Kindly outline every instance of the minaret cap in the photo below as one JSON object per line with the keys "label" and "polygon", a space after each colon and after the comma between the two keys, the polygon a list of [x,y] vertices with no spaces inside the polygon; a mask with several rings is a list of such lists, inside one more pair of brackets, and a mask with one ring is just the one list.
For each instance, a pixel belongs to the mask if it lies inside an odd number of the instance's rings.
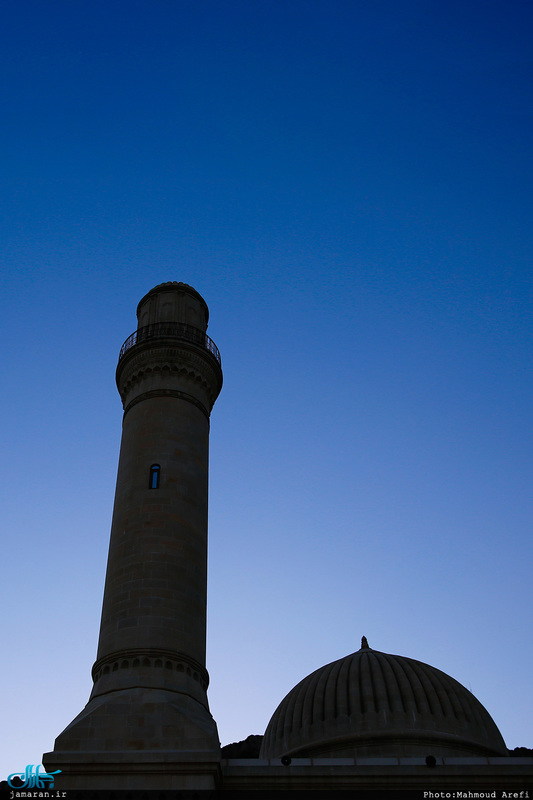
{"label": "minaret cap", "polygon": [[158,285],[151,289],[140,301],[137,308],[138,329],[157,323],[183,323],[192,326],[205,332],[208,326],[209,312],[207,304],[200,294],[191,286],[183,282],[169,281]]}

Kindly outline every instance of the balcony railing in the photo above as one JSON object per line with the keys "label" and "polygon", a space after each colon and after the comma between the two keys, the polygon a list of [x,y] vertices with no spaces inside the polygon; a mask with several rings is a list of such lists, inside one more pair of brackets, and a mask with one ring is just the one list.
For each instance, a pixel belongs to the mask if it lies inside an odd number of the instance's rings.
{"label": "balcony railing", "polygon": [[137,330],[128,337],[122,346],[119,356],[119,362],[129,349],[138,344],[162,338],[171,338],[195,344],[211,353],[220,365],[221,361],[219,350],[213,341],[207,334],[193,326],[184,323],[168,322],[160,322],[145,326]]}

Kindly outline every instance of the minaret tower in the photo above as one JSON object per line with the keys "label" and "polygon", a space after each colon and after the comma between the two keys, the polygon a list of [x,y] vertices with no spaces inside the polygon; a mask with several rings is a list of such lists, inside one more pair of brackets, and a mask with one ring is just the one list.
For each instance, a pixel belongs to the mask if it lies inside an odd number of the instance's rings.
{"label": "minaret tower", "polygon": [[120,352],[116,378],[124,409],[123,427],[97,658],[92,671],[94,686],[87,706],[56,739],[54,752],[44,755],[46,769],[62,769],[57,788],[88,789],[214,789],[221,759],[218,733],[207,702],[208,675],[205,664],[206,632],[208,470],[209,415],[223,383],[220,358],[216,345],[206,334],[209,309],[200,294],[184,283],[169,282],[156,286],[138,303],[138,328],[125,342]]}

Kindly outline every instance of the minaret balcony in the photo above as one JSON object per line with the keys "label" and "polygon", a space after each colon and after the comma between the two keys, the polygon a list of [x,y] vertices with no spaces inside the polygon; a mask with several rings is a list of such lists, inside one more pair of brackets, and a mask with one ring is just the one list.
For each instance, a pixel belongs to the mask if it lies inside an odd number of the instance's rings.
{"label": "minaret balcony", "polygon": [[184,323],[176,322],[157,322],[138,329],[127,338],[122,346],[119,356],[119,362],[130,349],[139,344],[161,339],[173,339],[194,344],[208,351],[216,360],[220,367],[221,359],[219,350],[213,340],[203,331],[193,326]]}

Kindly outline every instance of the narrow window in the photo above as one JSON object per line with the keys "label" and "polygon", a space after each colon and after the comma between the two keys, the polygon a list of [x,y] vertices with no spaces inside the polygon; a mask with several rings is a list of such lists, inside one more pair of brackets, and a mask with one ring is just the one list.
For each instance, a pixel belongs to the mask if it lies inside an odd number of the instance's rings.
{"label": "narrow window", "polygon": [[158,489],[159,487],[160,469],[160,465],[154,463],[150,468],[150,472],[149,489]]}

